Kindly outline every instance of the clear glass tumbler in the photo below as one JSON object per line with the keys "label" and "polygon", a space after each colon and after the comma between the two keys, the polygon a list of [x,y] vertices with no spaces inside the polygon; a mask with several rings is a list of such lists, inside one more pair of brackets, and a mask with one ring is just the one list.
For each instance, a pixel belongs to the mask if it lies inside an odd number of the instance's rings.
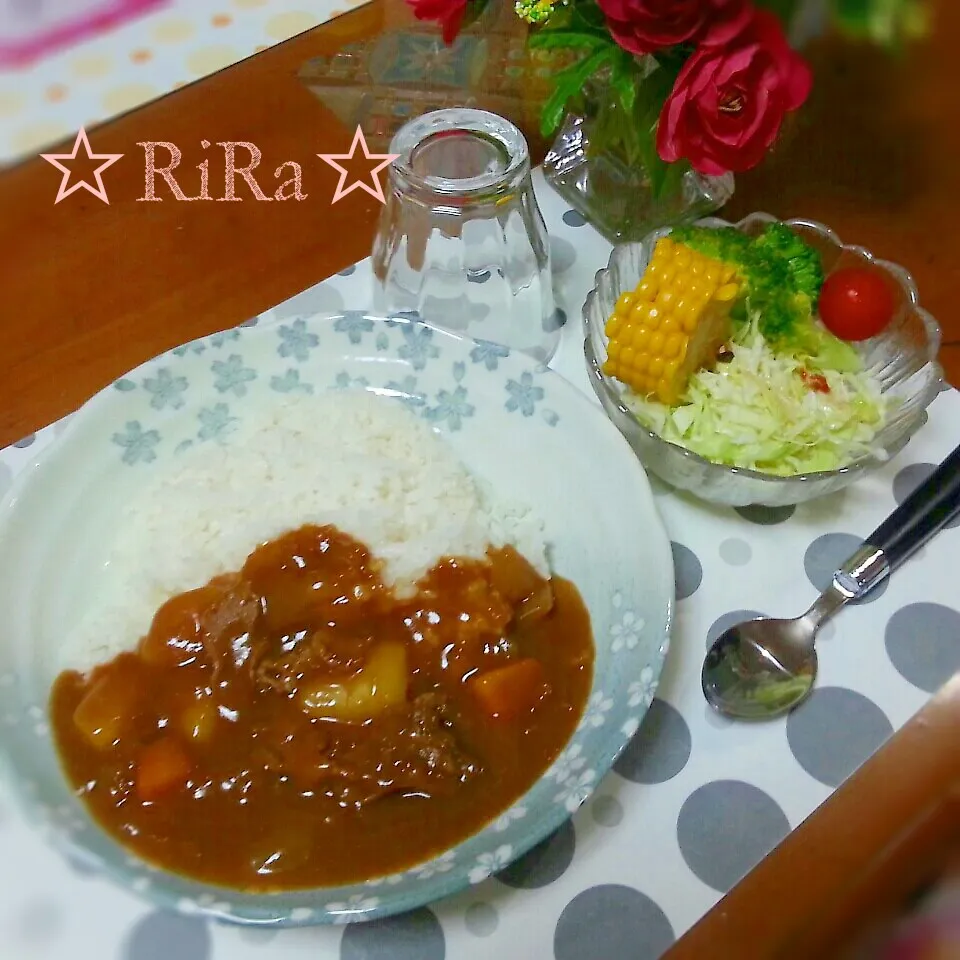
{"label": "clear glass tumbler", "polygon": [[545,364],[554,356],[559,340],[562,314],[556,310],[553,295],[548,234],[533,191],[528,145],[518,128],[500,116],[478,109],[454,108],[427,113],[398,130],[388,152],[399,156],[391,165],[388,190],[373,249],[374,309],[379,314],[417,313],[424,322],[466,336],[523,351]]}

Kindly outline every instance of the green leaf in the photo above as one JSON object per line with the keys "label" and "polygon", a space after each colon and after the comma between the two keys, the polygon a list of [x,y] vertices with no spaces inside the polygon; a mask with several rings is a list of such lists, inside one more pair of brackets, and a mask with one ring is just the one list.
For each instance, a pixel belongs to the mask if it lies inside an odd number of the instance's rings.
{"label": "green leaf", "polygon": [[549,136],[559,127],[568,101],[579,92],[588,79],[602,66],[610,60],[616,49],[612,43],[605,47],[596,51],[588,57],[557,72],[554,81],[554,89],[544,105],[541,114],[541,131],[544,136]]}
{"label": "green leaf", "polygon": [[628,117],[632,115],[636,99],[639,76],[637,67],[633,57],[621,50],[618,56],[613,60],[610,80],[612,87],[616,90],[621,106]]}
{"label": "green leaf", "polygon": [[652,175],[651,182],[654,197],[669,196],[680,192],[683,179],[689,169],[688,161],[678,161],[666,164],[654,151],[656,157],[657,175],[656,180]]}

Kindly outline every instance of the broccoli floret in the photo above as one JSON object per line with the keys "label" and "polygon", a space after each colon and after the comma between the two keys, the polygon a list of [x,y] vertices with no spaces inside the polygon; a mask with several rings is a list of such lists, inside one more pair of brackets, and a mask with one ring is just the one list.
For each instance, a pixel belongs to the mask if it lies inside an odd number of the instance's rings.
{"label": "broccoli floret", "polygon": [[673,229],[670,235],[672,239],[689,247],[704,255],[732,265],[738,265],[744,261],[748,250],[752,243],[751,239],[733,227],[725,227],[717,229],[693,226],[681,226]]}
{"label": "broccoli floret", "polygon": [[860,366],[857,354],[850,345],[838,339],[814,321],[814,317],[824,276],[820,254],[782,222],[768,224],[757,237],[751,238],[732,227],[716,229],[693,226],[677,227],[671,233],[671,238],[705,255],[736,267],[744,292],[743,296],[732,308],[731,317],[737,325],[756,317],[760,332],[772,346],[802,351],[824,369],[855,370]]}
{"label": "broccoli floret", "polygon": [[753,251],[761,260],[773,260],[785,264],[790,277],[790,285],[793,293],[805,297],[809,301],[811,312],[815,309],[824,278],[821,258],[817,250],[806,243],[786,225],[781,223],[772,223],[767,226],[763,232],[753,243]]}
{"label": "broccoli floret", "polygon": [[754,245],[750,248],[746,261],[739,270],[745,281],[746,306],[749,315],[758,317],[760,331],[769,342],[774,343],[789,337],[799,320],[803,319],[802,312],[797,312],[790,274],[786,262],[766,255]]}

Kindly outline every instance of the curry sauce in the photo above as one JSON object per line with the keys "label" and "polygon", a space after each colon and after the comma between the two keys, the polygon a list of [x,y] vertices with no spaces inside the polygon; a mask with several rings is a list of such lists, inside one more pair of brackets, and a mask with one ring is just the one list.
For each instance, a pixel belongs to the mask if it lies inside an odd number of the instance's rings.
{"label": "curry sauce", "polygon": [[591,687],[594,651],[588,613],[575,586],[562,578],[543,579],[512,547],[488,551],[487,561],[444,559],[417,583],[415,595],[398,593],[381,580],[380,565],[364,546],[333,527],[304,526],[256,549],[238,573],[223,576],[163,604],[138,646],[85,675],[65,671],[54,684],[51,702],[54,736],[68,777],[101,826],[145,860],[194,879],[252,891],[346,884],[397,872],[424,861],[475,833],[523,794],[555,759],[577,726]]}

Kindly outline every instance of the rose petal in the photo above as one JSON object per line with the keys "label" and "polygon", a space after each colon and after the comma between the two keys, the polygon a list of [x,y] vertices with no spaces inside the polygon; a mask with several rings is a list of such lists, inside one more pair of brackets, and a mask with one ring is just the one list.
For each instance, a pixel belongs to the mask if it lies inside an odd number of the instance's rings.
{"label": "rose petal", "polygon": [[716,73],[716,80],[718,84],[723,85],[729,84],[737,74],[749,70],[758,55],[760,49],[759,45],[754,43],[739,48],[735,48],[720,59]]}
{"label": "rose petal", "polygon": [[657,125],[657,153],[666,162],[673,162],[679,159],[681,155],[679,149],[677,132],[685,104],[681,98],[669,98],[665,105]]}
{"label": "rose petal", "polygon": [[703,154],[695,159],[690,160],[692,166],[697,172],[707,176],[722,176],[732,171],[731,168]]}
{"label": "rose petal", "polygon": [[466,0],[407,0],[416,19],[423,21],[433,21],[441,24],[443,41],[449,45],[454,41],[460,30],[466,9]]}
{"label": "rose petal", "polygon": [[447,14],[442,22],[443,29],[442,34],[443,41],[449,45],[453,43],[460,31],[466,8],[465,2]]}
{"label": "rose petal", "polygon": [[727,45],[750,25],[753,15],[752,7],[745,2],[727,3],[722,13],[709,22],[708,27],[703,36],[698,39],[698,45],[703,48],[712,47],[722,47]]}
{"label": "rose petal", "polygon": [[690,77],[686,85],[689,98],[698,99],[715,94],[722,85],[718,75],[719,70],[722,66],[721,61],[707,61],[703,65],[702,69]]}
{"label": "rose petal", "polygon": [[786,110],[794,110],[800,107],[806,100],[811,92],[813,81],[812,71],[807,63],[797,55],[793,60],[787,79],[785,90],[787,98]]}
{"label": "rose petal", "polygon": [[639,56],[654,52],[658,47],[644,45],[639,41],[628,24],[618,23],[608,20],[607,25],[612,37],[617,44],[629,52]]}
{"label": "rose petal", "polygon": [[598,4],[606,19],[612,35],[618,44],[631,51],[651,52],[686,42],[718,46],[726,44],[751,23],[751,7],[749,0],[598,0]]}

